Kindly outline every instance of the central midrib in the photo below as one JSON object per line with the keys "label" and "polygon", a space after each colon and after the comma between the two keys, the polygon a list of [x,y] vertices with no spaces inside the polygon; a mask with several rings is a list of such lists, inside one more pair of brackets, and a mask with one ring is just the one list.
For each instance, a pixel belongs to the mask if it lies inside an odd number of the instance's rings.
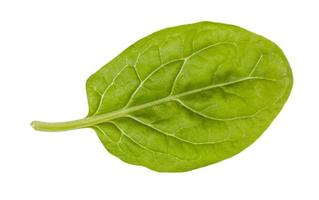
{"label": "central midrib", "polygon": [[144,104],[131,107],[124,109],[111,112],[103,114],[91,116],[86,118],[82,119],[83,125],[82,127],[86,127],[92,125],[97,124],[111,120],[125,115],[125,114],[140,110],[157,105],[185,96],[197,93],[211,89],[230,85],[234,84],[248,80],[257,80],[255,79],[264,80],[272,80],[267,78],[259,77],[247,77],[233,81],[208,86],[184,92],[174,95],[169,96],[153,101]]}

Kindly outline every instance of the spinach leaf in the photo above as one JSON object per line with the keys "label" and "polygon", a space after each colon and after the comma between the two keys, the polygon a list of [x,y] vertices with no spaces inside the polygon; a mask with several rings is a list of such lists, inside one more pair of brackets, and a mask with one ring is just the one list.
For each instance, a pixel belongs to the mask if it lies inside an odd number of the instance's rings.
{"label": "spinach leaf", "polygon": [[140,40],[125,50],[118,56],[88,78],[86,86],[89,105],[89,113],[86,118],[69,122],[53,123],[35,121],[31,124],[35,129],[45,131],[61,131],[89,127],[94,129],[105,147],[109,152],[127,163],[145,166],[153,170],[170,172],[187,171],[208,165],[228,158],[238,153],[254,142],[264,131],[280,111],[289,96],[293,83],[292,73],[287,60],[278,46],[263,37],[236,26],[209,22],[198,23],[168,28],[154,33]]}

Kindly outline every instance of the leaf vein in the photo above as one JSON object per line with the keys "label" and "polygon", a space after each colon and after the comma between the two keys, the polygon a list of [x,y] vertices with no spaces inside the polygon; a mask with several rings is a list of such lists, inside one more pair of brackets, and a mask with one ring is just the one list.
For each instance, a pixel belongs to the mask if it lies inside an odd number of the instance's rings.
{"label": "leaf vein", "polygon": [[163,152],[154,150],[149,148],[138,142],[127,134],[120,126],[116,124],[117,123],[113,121],[109,121],[109,123],[113,124],[122,134],[130,140],[141,148],[142,148],[147,151],[151,152],[153,155],[153,159],[155,159],[154,156],[154,154],[159,153],[159,154],[170,155],[175,158],[179,160],[186,160],[168,152]]}
{"label": "leaf vein", "polygon": [[201,113],[199,112],[187,105],[179,99],[173,99],[176,101],[185,108],[194,113],[200,116],[211,120],[220,121],[231,121],[235,120],[251,118],[255,116],[256,113],[251,114],[249,115],[245,115],[239,116],[228,118],[218,118],[207,115],[203,113]]}
{"label": "leaf vein", "polygon": [[94,114],[92,115],[96,115],[101,107],[105,95],[112,85],[114,85],[115,81],[126,67],[130,66],[129,65],[125,65],[115,76],[112,81],[106,88],[103,92],[101,96],[99,104]]}
{"label": "leaf vein", "polygon": [[227,142],[227,140],[223,140],[211,142],[194,142],[187,140],[181,138],[172,134],[166,132],[162,130],[144,122],[131,115],[128,115],[123,117],[129,118],[139,123],[156,131],[163,134],[167,137],[172,137],[170,138],[176,139],[185,143],[187,143],[193,145],[212,145],[220,143]]}
{"label": "leaf vein", "polygon": [[250,72],[248,76],[249,77],[251,77],[254,73],[257,68],[257,67],[260,63],[263,58],[263,54],[261,54],[257,61]]}

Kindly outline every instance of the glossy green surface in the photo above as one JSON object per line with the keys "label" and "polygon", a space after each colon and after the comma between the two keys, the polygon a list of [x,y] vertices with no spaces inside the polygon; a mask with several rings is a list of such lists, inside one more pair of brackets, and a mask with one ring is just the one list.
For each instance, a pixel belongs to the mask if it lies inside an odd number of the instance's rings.
{"label": "glossy green surface", "polygon": [[87,80],[87,91],[89,106],[89,113],[87,118],[64,123],[48,124],[35,121],[33,125],[36,129],[51,131],[69,130],[75,128],[92,127],[108,151],[122,160],[132,164],[145,166],[153,170],[171,172],[186,171],[212,164],[230,157],[238,153],[254,142],[266,129],[279,112],[287,99],[292,87],[292,74],[288,63],[282,51],[272,42],[260,36],[236,26],[207,22],[202,22],[165,29],[154,33],[140,40],[128,48],[118,56],[100,69]]}

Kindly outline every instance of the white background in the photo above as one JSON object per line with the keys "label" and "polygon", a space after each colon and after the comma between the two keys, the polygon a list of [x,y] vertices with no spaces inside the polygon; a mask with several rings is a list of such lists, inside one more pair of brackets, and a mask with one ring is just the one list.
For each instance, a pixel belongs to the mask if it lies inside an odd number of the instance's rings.
{"label": "white background", "polygon": [[[228,1],[224,0],[212,1],[178,1],[168,0],[152,1],[148,0],[140,1],[72,1],[61,0],[52,1],[32,1],[0,0],[0,179],[0,199],[6,200],[17,199],[47,200],[94,199],[225,199],[319,199],[319,132],[318,128],[319,120],[319,88],[319,31],[318,27],[319,7],[316,0],[288,1],[269,0],[265,1]],[[235,24],[262,35],[276,42],[284,51],[291,65],[294,75],[294,85],[290,98],[281,113],[258,141],[237,156],[220,163],[186,173],[156,173],[145,168],[126,164],[106,151],[93,131],[88,129],[57,133],[35,132],[30,125],[31,120],[58,121],[69,120],[84,117],[87,112],[85,85],[86,78],[135,41],[153,32],[166,27],[195,22],[203,20]]]}

